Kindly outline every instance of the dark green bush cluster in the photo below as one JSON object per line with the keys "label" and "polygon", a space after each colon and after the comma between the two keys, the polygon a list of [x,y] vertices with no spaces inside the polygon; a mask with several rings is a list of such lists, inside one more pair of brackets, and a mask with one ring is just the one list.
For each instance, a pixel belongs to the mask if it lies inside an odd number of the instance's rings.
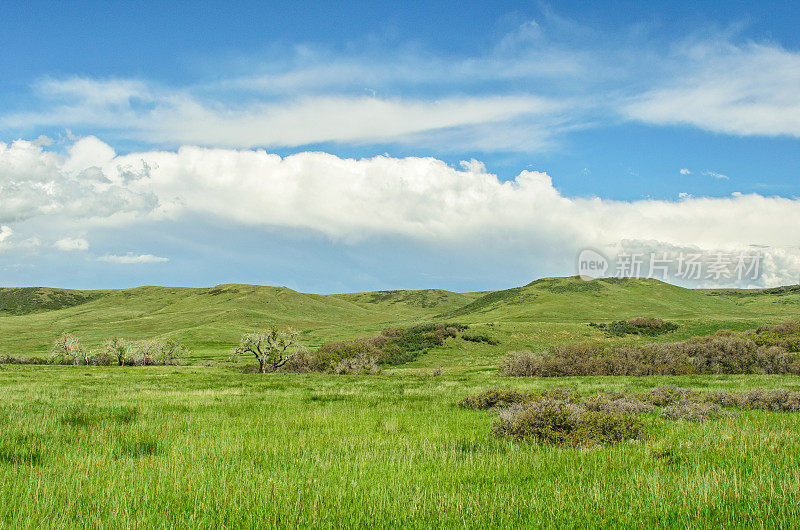
{"label": "dark green bush cluster", "polygon": [[607,335],[620,337],[630,334],[636,334],[650,336],[654,336],[674,331],[678,328],[677,324],[658,318],[635,317],[627,320],[614,321],[608,324],[602,323],[590,323],[589,325],[605,331]]}
{"label": "dark green bush cluster", "polygon": [[39,365],[48,364],[48,360],[43,358],[31,357],[19,357],[7,355],[2,355],[0,358],[0,364],[16,364]]}
{"label": "dark green bush cluster", "polygon": [[307,355],[305,359],[297,359],[289,369],[300,369],[299,360],[310,371],[335,372],[335,367],[347,359],[360,358],[364,359],[371,358],[379,365],[397,365],[413,361],[420,355],[426,353],[430,348],[443,345],[448,338],[454,338],[469,327],[463,324],[445,323],[437,323],[412,326],[407,328],[390,328],[383,330],[378,336],[353,340],[327,343],[320,347],[317,351]]}
{"label": "dark green bush cluster", "polygon": [[632,346],[613,346],[595,343],[580,343],[555,346],[548,352],[533,353],[529,351],[511,352],[500,367],[504,375],[547,377],[599,375],[635,375],[736,374],[800,374],[800,355],[781,346],[759,345],[745,334],[719,335],[700,337],[673,343],[656,343]]}
{"label": "dark green bush cluster", "polygon": [[480,343],[485,343],[491,345],[498,345],[500,342],[492,338],[485,334],[469,334],[465,333],[460,337],[466,341]]}
{"label": "dark green bush cluster", "polygon": [[787,412],[800,412],[800,392],[779,389],[773,390],[755,389],[739,393],[722,390],[703,392],[672,386],[661,386],[642,393],[615,392],[601,393],[584,397],[569,389],[556,389],[536,393],[511,389],[493,388],[461,400],[458,406],[484,410],[496,410],[498,417],[492,428],[495,435],[520,440],[529,440],[571,446],[608,444],[643,438],[644,428],[637,415],[653,411],[660,407],[660,416],[668,420],[703,422],[732,415],[733,408]]}

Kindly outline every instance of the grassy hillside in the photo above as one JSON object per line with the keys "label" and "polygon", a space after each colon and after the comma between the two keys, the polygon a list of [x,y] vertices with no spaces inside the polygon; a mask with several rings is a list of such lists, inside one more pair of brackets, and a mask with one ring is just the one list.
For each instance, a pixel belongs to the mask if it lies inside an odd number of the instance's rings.
{"label": "grassy hillside", "polygon": [[[437,354],[461,356],[467,365],[477,362],[489,365],[511,348],[533,348],[560,341],[604,338],[602,333],[585,324],[641,316],[661,317],[677,321],[682,325],[674,338],[728,327],[743,329],[769,321],[800,317],[800,290],[790,288],[766,290],[689,290],[654,280],[636,279],[606,279],[586,282],[574,277],[541,279],[519,288],[477,293],[456,293],[440,290],[390,291],[329,295],[304,294],[287,288],[231,284],[202,289],[190,288],[149,287],[102,291],[72,291],[40,288],[0,289],[0,354],[43,355],[57,335],[65,331],[77,333],[89,346],[114,335],[131,338],[170,337],[183,341],[196,352],[196,358],[223,358],[244,332],[267,325],[292,326],[301,331],[304,342],[312,348],[326,341],[370,335],[385,327],[429,321],[460,321],[497,338],[502,343],[495,347],[460,343]],[[442,361],[436,355],[419,363]]]}
{"label": "grassy hillside", "polygon": [[[800,415],[752,409],[704,423],[666,420],[655,412],[643,416],[647,437],[631,443],[575,449],[492,436],[493,414],[455,406],[464,396],[498,386],[533,392],[563,386],[587,395],[601,391],[644,391],[661,384],[742,391],[758,387],[800,390],[797,376],[747,375],[618,377],[512,378],[500,375],[496,364],[509,350],[546,348],[560,342],[581,340],[623,342],[678,339],[723,328],[746,329],[768,322],[800,318],[799,289],[744,291],[688,290],[651,280],[605,280],[585,282],[575,278],[548,278],[515,289],[476,293],[455,293],[437,290],[315,295],[278,287],[225,285],[204,289],[152,287],[110,291],[2,290],[0,297],[9,309],[0,313],[0,354],[43,355],[60,331],[74,331],[89,347],[106,337],[176,337],[196,351],[190,362],[209,361],[213,366],[161,366],[125,367],[0,365],[0,525],[11,528],[45,527],[173,527],[185,526],[350,528],[511,527],[714,527],[795,526],[800,514]],[[369,335],[385,327],[444,320],[470,323],[470,333],[492,336],[497,346],[453,338],[409,364],[387,369],[380,375],[250,374],[221,361],[242,332],[268,324],[291,325],[301,330],[305,344]],[[636,316],[662,317],[678,323],[679,330],[656,337],[610,337],[589,324]]]}

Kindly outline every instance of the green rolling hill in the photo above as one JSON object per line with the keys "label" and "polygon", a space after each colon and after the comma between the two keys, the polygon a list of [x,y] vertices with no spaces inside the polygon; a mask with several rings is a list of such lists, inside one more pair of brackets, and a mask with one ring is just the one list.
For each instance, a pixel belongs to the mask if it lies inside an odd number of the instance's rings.
{"label": "green rolling hill", "polygon": [[201,357],[223,357],[244,332],[267,325],[291,326],[301,331],[306,344],[313,347],[327,341],[368,335],[386,327],[432,321],[456,321],[472,324],[476,329],[487,330],[502,340],[496,355],[512,347],[523,347],[545,341],[598,338],[585,324],[639,316],[660,317],[682,323],[680,336],[728,327],[743,329],[766,322],[800,318],[800,287],[754,290],[691,290],[648,279],[603,279],[586,282],[574,277],[541,279],[524,286],[505,290],[473,293],[456,293],[437,289],[387,291],[326,295],[301,293],[287,288],[232,284],[206,288],[143,287],[119,290],[80,291],[44,288],[0,288],[0,354],[23,355],[44,355],[55,337],[65,331],[77,333],[89,346],[114,335],[131,338],[172,337],[185,342]]}

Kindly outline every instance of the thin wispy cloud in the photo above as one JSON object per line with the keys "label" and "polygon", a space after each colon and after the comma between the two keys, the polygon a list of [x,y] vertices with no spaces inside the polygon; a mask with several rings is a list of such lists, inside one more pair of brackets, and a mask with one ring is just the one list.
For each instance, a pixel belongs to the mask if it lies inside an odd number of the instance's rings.
{"label": "thin wispy cloud", "polygon": [[727,175],[723,174],[713,171],[708,170],[702,172],[702,175],[711,177],[716,179],[725,180],[729,180],[729,177]]}
{"label": "thin wispy cloud", "polygon": [[536,151],[549,148],[572,130],[630,120],[660,125],[680,124],[733,135],[800,135],[800,94],[793,88],[800,85],[800,54],[773,44],[734,43],[729,35],[710,35],[706,41],[688,40],[667,51],[650,49],[645,42],[627,46],[611,44],[591,33],[588,40],[600,48],[561,41],[554,27],[529,21],[499,40],[494,47],[482,55],[454,57],[419,51],[341,55],[319,48],[297,48],[285,59],[270,63],[253,59],[247,75],[234,71],[213,82],[200,80],[180,86],[165,86],[149,79],[72,77],[43,79],[32,87],[36,110],[0,114],[0,130],[24,131],[46,126],[103,131],[110,136],[158,145],[192,144],[225,147],[293,147],[325,143],[423,146],[445,151]]}
{"label": "thin wispy cloud", "polygon": [[151,254],[140,254],[128,253],[123,255],[105,255],[98,258],[98,261],[117,264],[130,265],[141,264],[164,263],[169,261],[168,258],[156,256]]}

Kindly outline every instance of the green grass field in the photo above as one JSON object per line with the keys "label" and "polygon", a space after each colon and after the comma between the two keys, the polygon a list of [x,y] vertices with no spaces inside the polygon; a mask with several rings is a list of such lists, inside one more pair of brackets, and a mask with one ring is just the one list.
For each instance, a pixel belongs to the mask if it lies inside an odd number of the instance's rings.
{"label": "green grass field", "polygon": [[[766,323],[800,318],[800,292],[721,292],[688,290],[649,280],[611,282],[550,279],[506,291],[461,294],[433,290],[310,296],[282,288],[229,285],[210,289],[142,288],[119,291],[76,292],[0,290],[0,354],[42,356],[60,332],[72,331],[91,346],[112,335],[134,338],[173,336],[194,350],[185,367],[0,366],[0,521],[8,528],[71,527],[466,527],[691,527],[786,528],[800,525],[800,414],[748,411],[702,424],[668,421],[653,413],[644,416],[648,439],[614,446],[575,449],[500,439],[491,436],[492,413],[456,407],[462,397],[495,386],[534,389],[566,387],[587,393],[617,389],[644,390],[666,383],[703,389],[800,388],[800,377],[784,376],[593,377],[548,379],[500,377],[496,367],[507,351],[581,340],[614,341],[676,340],[721,329],[747,329]],[[462,321],[500,341],[497,347],[455,339],[409,363],[368,377],[315,374],[246,374],[226,360],[240,333],[269,324],[294,325],[310,347],[331,340],[369,335],[385,327],[432,321]],[[679,323],[678,331],[657,337],[609,338],[587,324],[637,316],[661,317]]]}

